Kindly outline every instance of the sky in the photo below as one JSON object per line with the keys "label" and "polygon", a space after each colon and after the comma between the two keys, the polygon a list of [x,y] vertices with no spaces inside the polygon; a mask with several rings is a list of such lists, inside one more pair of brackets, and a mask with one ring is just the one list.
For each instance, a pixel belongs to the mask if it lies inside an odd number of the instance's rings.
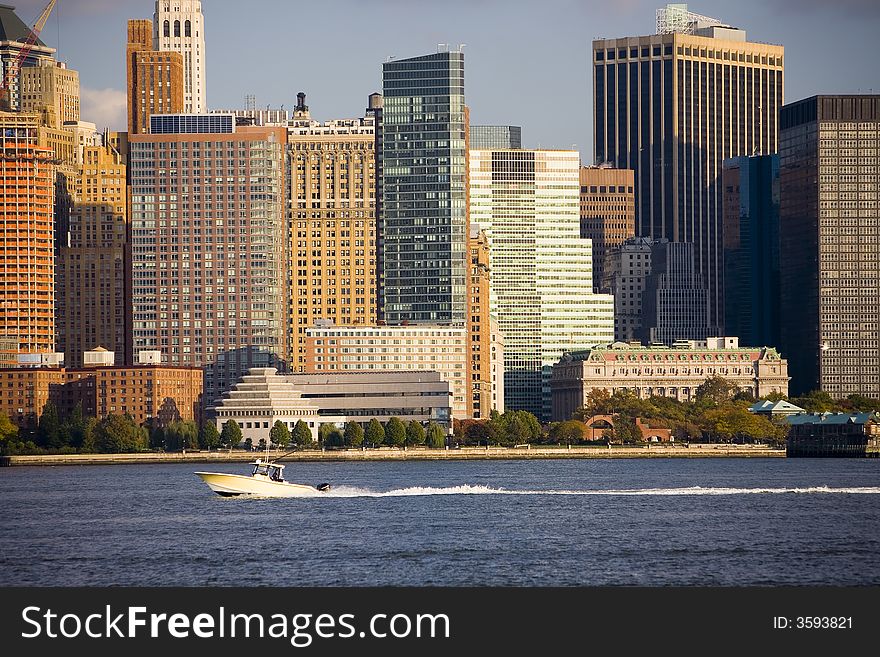
{"label": "sky", "polygon": [[[207,98],[209,108],[244,108],[246,94],[254,94],[257,107],[294,108],[297,91],[305,91],[313,119],[324,120],[362,116],[370,93],[381,90],[381,64],[390,57],[403,58],[436,52],[440,43],[455,49],[465,44],[465,93],[473,124],[521,125],[524,147],[579,149],[583,161],[592,162],[591,40],[654,33],[655,10],[666,3],[660,0],[249,0],[202,0],[206,40]],[[781,44],[786,48],[785,99],[790,102],[819,93],[880,93],[880,38],[880,0],[703,0],[689,3],[689,9],[747,30],[748,40]],[[40,37],[46,44],[58,48],[58,59],[80,72],[82,119],[113,129],[125,129],[125,71],[126,19],[152,17],[154,0],[59,0]],[[34,23],[48,0],[6,0],[28,25]]]}

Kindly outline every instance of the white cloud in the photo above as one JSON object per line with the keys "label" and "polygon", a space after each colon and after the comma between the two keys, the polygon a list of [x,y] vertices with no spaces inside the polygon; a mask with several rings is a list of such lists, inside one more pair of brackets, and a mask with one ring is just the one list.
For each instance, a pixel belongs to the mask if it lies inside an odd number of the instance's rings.
{"label": "white cloud", "polygon": [[127,103],[126,92],[114,88],[92,89],[82,86],[80,90],[81,104],[81,120],[95,123],[98,129],[101,130],[106,127],[112,130],[122,131],[126,129],[127,123]]}

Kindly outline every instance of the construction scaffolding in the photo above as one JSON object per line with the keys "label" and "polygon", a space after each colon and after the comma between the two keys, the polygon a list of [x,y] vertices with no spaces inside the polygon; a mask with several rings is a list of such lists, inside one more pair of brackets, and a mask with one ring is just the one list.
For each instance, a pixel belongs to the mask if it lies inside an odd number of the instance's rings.
{"label": "construction scaffolding", "polygon": [[663,8],[656,10],[656,34],[680,33],[685,34],[693,34],[696,29],[713,26],[724,25],[721,20],[687,11],[687,4],[679,3],[677,4],[668,4]]}

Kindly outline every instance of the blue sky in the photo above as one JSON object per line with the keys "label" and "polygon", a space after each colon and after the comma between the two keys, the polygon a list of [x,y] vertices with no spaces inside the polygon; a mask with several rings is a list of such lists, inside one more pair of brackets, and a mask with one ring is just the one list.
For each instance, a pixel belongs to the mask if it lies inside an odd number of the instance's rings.
{"label": "blue sky", "polygon": [[[522,125],[524,146],[580,149],[584,161],[592,161],[592,117],[589,55],[593,38],[653,34],[655,10],[666,2],[638,0],[311,0],[204,0],[208,105],[212,108],[243,107],[245,94],[254,94],[258,106],[293,108],[297,91],[305,91],[313,117],[322,120],[362,115],[369,93],[381,90],[381,65],[390,55],[400,58],[435,52],[439,43],[466,44],[466,95],[473,123]],[[880,0],[703,0],[689,3],[689,9],[746,29],[750,40],[783,44],[786,49],[785,99],[790,102],[817,93],[880,92],[880,38]],[[84,119],[119,130],[125,126],[125,77],[124,56],[127,18],[152,18],[153,0],[59,0],[40,38],[59,49],[59,58],[80,72]],[[27,24],[34,21],[48,0],[3,0],[17,6],[17,13]]]}

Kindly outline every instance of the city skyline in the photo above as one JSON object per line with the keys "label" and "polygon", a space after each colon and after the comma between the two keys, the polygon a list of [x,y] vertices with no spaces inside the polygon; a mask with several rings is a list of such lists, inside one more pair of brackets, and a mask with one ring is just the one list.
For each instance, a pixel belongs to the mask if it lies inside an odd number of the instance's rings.
{"label": "city skyline", "polygon": [[[258,0],[254,4],[277,18],[265,21],[257,11],[249,28],[260,31],[262,43],[291,43],[287,30],[294,29],[293,52],[287,57],[283,48],[254,51],[254,57],[242,57],[239,49],[222,47],[238,38],[242,17],[219,2],[204,2],[206,43],[208,108],[245,106],[245,94],[255,94],[258,107],[294,107],[296,91],[307,91],[317,120],[362,115],[362,97],[381,88],[381,65],[390,56],[403,58],[431,52],[443,41],[453,50],[462,42],[468,58],[468,100],[473,124],[522,125],[524,147],[578,149],[585,164],[592,163],[592,84],[590,80],[590,46],[593,38],[653,34],[654,12],[663,2],[632,0],[612,6],[595,2],[553,2],[549,13],[546,5],[488,0],[472,3],[453,2],[445,15],[432,14],[425,3],[335,1],[339,11],[326,11],[325,5],[295,7],[277,0]],[[869,18],[880,17],[878,3],[849,0],[825,8],[821,3],[776,0],[763,4],[752,2],[729,7],[716,0],[689,4],[690,9],[746,29],[753,40],[786,46],[786,102],[816,94],[869,92],[872,63],[880,53]],[[127,18],[152,18],[153,0],[61,0],[40,37],[46,44],[58,49],[57,58],[82,73],[83,118],[113,129],[125,128],[125,70],[116,54],[125,51]],[[30,24],[44,7],[44,0],[18,0],[16,12]],[[329,33],[345,35],[330,52],[319,39]],[[405,7],[408,30],[400,31],[391,15]],[[523,47],[526,26],[532,43],[551,47]],[[828,56],[830,48],[816,48],[817,41],[834,44],[834,58]],[[299,70],[288,70],[287,62],[303,62],[308,63]],[[338,16],[348,17],[353,28],[340,27]],[[532,108],[543,98],[554,102],[542,102],[540,113]],[[296,30],[296,25],[308,25],[308,30]]]}

